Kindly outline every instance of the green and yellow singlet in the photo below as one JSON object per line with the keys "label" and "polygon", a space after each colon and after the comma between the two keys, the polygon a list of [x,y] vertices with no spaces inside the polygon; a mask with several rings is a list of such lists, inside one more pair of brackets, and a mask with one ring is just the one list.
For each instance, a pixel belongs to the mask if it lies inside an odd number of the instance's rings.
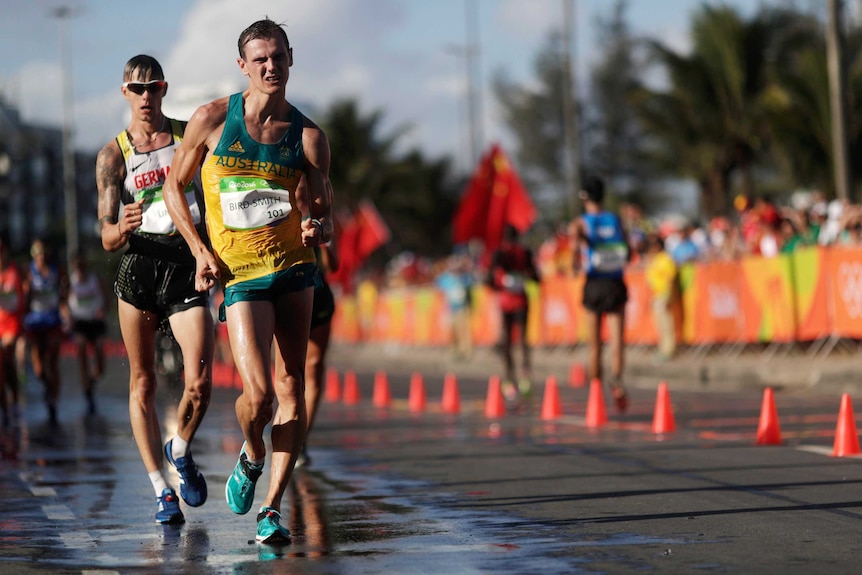
{"label": "green and yellow singlet", "polygon": [[300,225],[301,215],[296,206],[295,192],[301,177],[304,158],[302,146],[303,115],[293,106],[291,112],[290,127],[280,141],[274,144],[262,144],[250,138],[244,122],[242,93],[230,96],[223,133],[214,152],[200,169],[206,207],[206,220],[213,251],[219,263],[222,283],[226,286],[242,281],[259,278],[301,263],[314,263],[314,250],[302,246]]}

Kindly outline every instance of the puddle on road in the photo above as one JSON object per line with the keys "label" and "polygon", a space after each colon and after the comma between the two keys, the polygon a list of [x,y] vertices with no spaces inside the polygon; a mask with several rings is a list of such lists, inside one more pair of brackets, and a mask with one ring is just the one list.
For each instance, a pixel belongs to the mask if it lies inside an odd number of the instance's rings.
{"label": "puddle on road", "polygon": [[[338,461],[339,454],[315,450],[324,471],[301,470],[296,473],[289,494],[291,509],[290,527],[295,539],[290,546],[280,549],[258,546],[243,554],[257,559],[319,558],[325,563],[344,565],[352,573],[433,573],[462,574],[511,572],[520,574],[577,573],[593,572],[587,567],[594,561],[608,561],[608,547],[647,545],[663,550],[667,547],[706,541],[677,538],[667,539],[618,533],[610,537],[585,535],[576,541],[556,527],[502,513],[466,511],[452,507],[451,495],[429,491],[421,497],[406,497],[398,494],[408,490],[414,493],[425,486],[424,482],[388,477],[370,476]],[[237,555],[211,556],[206,560],[211,565],[239,564]],[[253,572],[262,572],[260,564]]]}

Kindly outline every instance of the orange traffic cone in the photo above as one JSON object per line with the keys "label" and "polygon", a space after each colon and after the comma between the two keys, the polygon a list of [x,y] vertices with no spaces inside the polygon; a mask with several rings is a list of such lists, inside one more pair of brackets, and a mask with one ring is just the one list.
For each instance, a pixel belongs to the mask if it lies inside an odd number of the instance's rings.
{"label": "orange traffic cone", "polygon": [[444,379],[444,383],[441,407],[443,412],[448,413],[458,413],[460,410],[460,398],[458,389],[457,380],[454,374],[448,372]]}
{"label": "orange traffic cone", "polygon": [[774,394],[772,388],[768,387],[764,389],[760,418],[756,440],[756,445],[780,445],[782,442],[778,415],[774,400]]}
{"label": "orange traffic cone", "polygon": [[333,368],[328,368],[326,375],[324,397],[325,401],[330,402],[338,402],[341,398],[341,391],[339,381],[338,372]]}
{"label": "orange traffic cone", "polygon": [[391,395],[388,382],[388,377],[384,371],[378,371],[375,375],[373,394],[373,406],[380,408],[388,408],[391,404]]}
{"label": "orange traffic cone", "polygon": [[347,370],[344,375],[344,381],[343,400],[345,404],[352,405],[357,404],[360,399],[360,395],[356,373],[351,370]]}
{"label": "orange traffic cone", "polygon": [[833,456],[840,457],[855,455],[860,455],[860,447],[852,405],[852,401],[848,393],[842,395],[838,420],[835,436]]}
{"label": "orange traffic cone", "polygon": [[591,380],[587,406],[585,421],[586,426],[590,428],[597,428],[607,424],[607,415],[602,383],[600,379],[595,378]]}
{"label": "orange traffic cone", "polygon": [[415,413],[424,411],[426,404],[426,397],[424,384],[424,380],[422,374],[418,372],[414,372],[411,378],[408,402],[409,410]]}
{"label": "orange traffic cone", "polygon": [[499,376],[494,375],[489,378],[489,383],[487,392],[485,412],[486,417],[494,419],[504,417],[506,413],[505,401],[503,395],[501,385],[501,381]]}
{"label": "orange traffic cone", "polygon": [[555,420],[563,414],[556,377],[553,375],[549,375],[546,380],[544,391],[541,415],[541,420]]}
{"label": "orange traffic cone", "polygon": [[584,387],[586,383],[586,374],[584,364],[576,362],[571,364],[569,372],[569,386],[579,388]]}
{"label": "orange traffic cone", "polygon": [[670,396],[666,381],[661,381],[658,387],[652,427],[653,433],[658,434],[663,434],[675,432],[675,421]]}

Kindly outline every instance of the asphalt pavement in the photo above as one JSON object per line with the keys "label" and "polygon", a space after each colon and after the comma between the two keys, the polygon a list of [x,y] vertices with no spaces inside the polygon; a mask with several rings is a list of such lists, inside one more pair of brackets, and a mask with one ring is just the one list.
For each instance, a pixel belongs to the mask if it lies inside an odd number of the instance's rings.
{"label": "asphalt pavement", "polygon": [[[653,346],[627,346],[625,354],[625,380],[628,386],[654,390],[659,382],[664,381],[673,387],[707,391],[762,390],[765,386],[789,392],[862,393],[862,345],[849,340],[825,340],[804,344],[692,347],[682,347],[672,360],[656,362]],[[367,370],[389,370],[399,373],[409,373],[416,370],[439,375],[449,372],[483,379],[502,373],[502,361],[495,348],[477,348],[469,359],[458,358],[447,349],[436,347],[411,347],[381,344],[349,345],[335,344],[330,353],[331,363],[362,367]],[[543,347],[531,349],[535,383],[542,384],[550,374],[556,376],[559,381],[568,381],[572,364],[587,365],[587,346],[579,345],[571,347],[547,348]],[[603,361],[606,371],[610,365],[606,348]]]}
{"label": "asphalt pavement", "polygon": [[[584,424],[589,388],[568,385],[568,369],[585,358],[584,349],[535,350],[535,384],[533,396],[508,405],[506,413],[489,419],[485,412],[489,377],[499,372],[499,358],[490,350],[479,350],[470,361],[455,361],[446,350],[335,345],[329,358],[341,381],[348,370],[357,373],[359,396],[354,404],[341,399],[324,402],[308,444],[312,465],[296,471],[286,499],[292,545],[278,548],[254,544],[254,517],[231,515],[223,499],[223,486],[242,442],[232,410],[236,389],[218,389],[194,445],[195,457],[210,484],[210,500],[202,508],[185,508],[186,525],[166,528],[153,523],[154,498],[133,443],[128,422],[126,370],[122,358],[112,358],[100,389],[99,416],[87,417],[70,358],[63,361],[65,381],[59,430],[46,425],[38,383],[30,382],[20,423],[0,433],[0,570],[4,573],[448,573],[693,573],[857,573],[862,542],[862,467],[857,457],[832,457],[840,394],[856,392],[862,368],[852,345],[843,343],[826,358],[797,349],[691,350],[670,363],[654,364],[649,349],[630,349],[626,380],[632,391],[631,409],[620,415],[607,403],[608,422],[595,429]],[[778,445],[755,445],[766,386],[774,388],[782,440]],[[657,435],[651,426],[659,381],[669,386],[677,430]],[[549,420],[541,417],[545,377],[558,378],[561,414]],[[177,390],[162,385],[158,397],[165,438],[170,437]],[[422,374],[428,399],[422,411],[410,410],[408,399],[414,373]],[[460,400],[456,411],[443,409],[445,375],[456,375]],[[392,400],[379,406],[372,401],[375,373],[386,373]]]}

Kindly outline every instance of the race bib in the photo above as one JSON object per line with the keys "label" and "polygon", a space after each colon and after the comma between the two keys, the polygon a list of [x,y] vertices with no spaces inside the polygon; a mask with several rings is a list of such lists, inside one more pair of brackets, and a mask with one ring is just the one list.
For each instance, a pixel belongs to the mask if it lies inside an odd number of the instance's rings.
{"label": "race bib", "polygon": [[[136,198],[136,201],[144,198],[141,231],[146,233],[168,235],[176,233],[176,228],[169,214],[163,199],[163,192],[162,187],[141,191]],[[197,226],[201,220],[200,211],[194,191],[194,187],[190,183],[185,190],[185,198],[190,210],[194,225]]]}
{"label": "race bib", "polygon": [[54,310],[59,307],[59,294],[53,291],[43,292],[33,291],[31,297],[30,309],[34,312],[45,312]]}
{"label": "race bib", "polygon": [[69,299],[69,306],[72,314],[75,318],[90,319],[95,319],[100,311],[101,303],[99,294],[79,294],[74,297]]}
{"label": "race bib", "polygon": [[223,222],[226,228],[236,230],[253,230],[272,225],[288,217],[292,209],[289,191],[276,183],[257,177],[230,177],[220,179],[220,198]]}
{"label": "race bib", "polygon": [[623,270],[627,262],[627,249],[625,244],[605,244],[595,248],[592,254],[591,263],[592,269],[601,272],[615,272]]}
{"label": "race bib", "polygon": [[11,291],[9,292],[0,292],[0,309],[9,312],[13,312],[17,311],[19,302],[18,293],[15,291]]}
{"label": "race bib", "polygon": [[514,293],[520,293],[525,291],[526,278],[521,274],[515,273],[505,274],[502,278],[501,283],[505,290]]}

